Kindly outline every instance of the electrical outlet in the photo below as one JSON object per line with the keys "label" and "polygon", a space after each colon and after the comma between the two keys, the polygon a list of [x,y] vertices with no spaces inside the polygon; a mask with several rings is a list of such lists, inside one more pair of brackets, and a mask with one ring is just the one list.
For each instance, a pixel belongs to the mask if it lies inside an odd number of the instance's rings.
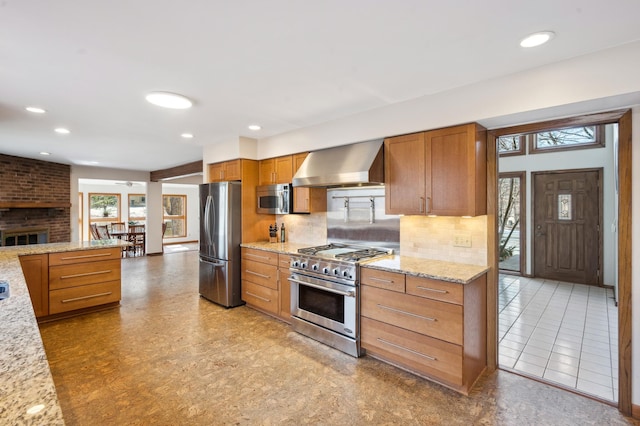
{"label": "electrical outlet", "polygon": [[471,235],[469,234],[455,234],[454,237],[453,246],[458,247],[465,247],[469,248],[472,247],[471,239]]}

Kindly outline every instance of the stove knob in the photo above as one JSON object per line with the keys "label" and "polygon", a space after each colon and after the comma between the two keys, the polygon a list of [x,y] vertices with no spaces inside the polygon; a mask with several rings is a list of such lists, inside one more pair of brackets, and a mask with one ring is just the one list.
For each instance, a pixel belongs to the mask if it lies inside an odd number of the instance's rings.
{"label": "stove knob", "polygon": [[333,269],[333,274],[335,275],[339,275],[340,273],[339,269],[338,268],[334,268],[336,269]]}
{"label": "stove knob", "polygon": [[307,264],[306,262],[302,262],[300,266],[302,269],[306,269],[308,265]]}
{"label": "stove knob", "polygon": [[351,276],[348,270],[344,270],[342,273],[343,276],[349,278],[351,278]]}
{"label": "stove knob", "polygon": [[299,261],[295,260],[296,261],[292,261],[292,266],[297,268],[299,265]]}
{"label": "stove knob", "polygon": [[312,269],[313,271],[317,271],[319,270],[319,266],[318,264],[314,264],[313,266],[312,264]]}
{"label": "stove knob", "polygon": [[323,273],[325,274],[329,274],[329,269],[328,267],[324,267],[322,270]]}

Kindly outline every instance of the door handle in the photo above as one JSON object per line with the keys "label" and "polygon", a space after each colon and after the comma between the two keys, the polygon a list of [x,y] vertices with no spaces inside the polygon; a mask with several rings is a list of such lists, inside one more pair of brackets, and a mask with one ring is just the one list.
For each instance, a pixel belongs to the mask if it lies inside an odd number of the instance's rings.
{"label": "door handle", "polygon": [[547,235],[546,234],[542,232],[542,227],[541,225],[537,225],[535,235],[538,237],[543,236]]}

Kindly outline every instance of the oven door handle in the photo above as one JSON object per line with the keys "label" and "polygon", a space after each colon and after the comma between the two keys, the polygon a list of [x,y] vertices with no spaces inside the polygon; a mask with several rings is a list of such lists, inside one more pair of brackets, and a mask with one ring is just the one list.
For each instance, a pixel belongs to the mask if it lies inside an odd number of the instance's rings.
{"label": "oven door handle", "polygon": [[342,295],[348,297],[355,297],[355,292],[353,291],[346,292],[338,290],[319,285],[313,284],[295,279],[291,277],[289,277],[289,281],[293,282],[310,287],[318,289],[337,294]]}

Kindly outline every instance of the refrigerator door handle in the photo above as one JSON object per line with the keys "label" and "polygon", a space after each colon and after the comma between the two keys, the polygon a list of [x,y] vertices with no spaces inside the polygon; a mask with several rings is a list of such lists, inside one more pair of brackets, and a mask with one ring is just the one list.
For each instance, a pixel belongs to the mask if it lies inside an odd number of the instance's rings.
{"label": "refrigerator door handle", "polygon": [[210,217],[211,209],[213,202],[211,195],[208,195],[206,201],[205,205],[204,218],[204,223],[205,233],[207,240],[207,245],[212,245],[210,227]]}
{"label": "refrigerator door handle", "polygon": [[209,264],[216,267],[224,267],[225,265],[225,263],[223,262],[213,262],[205,260],[201,258],[200,257],[200,262],[204,263]]}

